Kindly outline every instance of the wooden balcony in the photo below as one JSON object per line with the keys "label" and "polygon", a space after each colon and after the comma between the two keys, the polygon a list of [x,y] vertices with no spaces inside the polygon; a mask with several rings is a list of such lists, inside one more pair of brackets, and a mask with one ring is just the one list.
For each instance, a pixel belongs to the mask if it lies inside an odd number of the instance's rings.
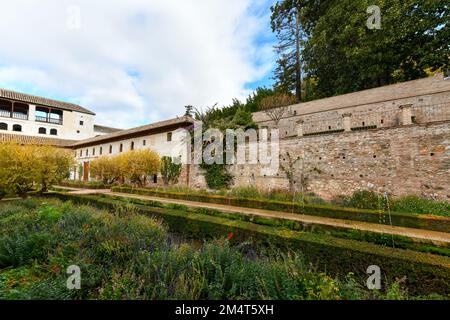
{"label": "wooden balcony", "polygon": [[12,112],[5,110],[0,110],[0,117],[4,117],[17,119],[24,120],[28,120],[28,114],[19,112]]}
{"label": "wooden balcony", "polygon": [[49,117],[36,116],[36,119],[34,119],[38,122],[42,122],[49,123],[53,124],[62,125],[63,123],[62,119],[48,118]]}

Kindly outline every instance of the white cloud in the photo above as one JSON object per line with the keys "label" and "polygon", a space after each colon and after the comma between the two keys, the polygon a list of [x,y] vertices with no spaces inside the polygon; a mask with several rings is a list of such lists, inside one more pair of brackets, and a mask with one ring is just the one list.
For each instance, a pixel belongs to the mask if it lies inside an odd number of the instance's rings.
{"label": "white cloud", "polygon": [[[268,31],[267,11],[263,17],[254,9],[263,5],[261,0],[118,0],[114,1],[64,0],[16,0],[3,3],[0,13],[0,32],[2,39],[0,50],[0,86],[30,87],[33,92],[45,92],[57,97],[65,97],[97,112],[97,122],[113,126],[126,127],[171,117],[182,114],[186,104],[201,106],[211,105],[217,102],[221,105],[229,103],[234,96],[241,98],[248,94],[245,85],[263,77],[271,70],[273,58],[270,44],[257,45],[256,40],[259,34]],[[78,7],[80,14],[79,20],[76,15]],[[80,21],[80,29],[75,28]]]}

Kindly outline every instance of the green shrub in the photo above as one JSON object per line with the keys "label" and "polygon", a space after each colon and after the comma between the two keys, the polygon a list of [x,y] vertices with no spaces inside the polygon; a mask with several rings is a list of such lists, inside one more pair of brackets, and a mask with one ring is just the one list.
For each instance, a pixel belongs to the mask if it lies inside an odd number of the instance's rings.
{"label": "green shrub", "polygon": [[204,170],[204,176],[207,184],[210,189],[220,190],[226,188],[232,183],[233,177],[228,171],[227,166],[223,164],[212,164],[208,165],[208,164],[203,163],[199,166]]}
{"label": "green shrub", "polygon": [[442,201],[429,200],[415,196],[406,196],[394,200],[392,206],[392,211],[403,212],[413,212],[421,214],[430,214],[450,217],[450,203]]}
{"label": "green shrub", "polygon": [[363,209],[380,210],[384,210],[387,204],[383,195],[374,192],[368,191],[362,190],[364,191],[358,191],[354,192],[350,198],[344,200],[344,206],[349,207]]}

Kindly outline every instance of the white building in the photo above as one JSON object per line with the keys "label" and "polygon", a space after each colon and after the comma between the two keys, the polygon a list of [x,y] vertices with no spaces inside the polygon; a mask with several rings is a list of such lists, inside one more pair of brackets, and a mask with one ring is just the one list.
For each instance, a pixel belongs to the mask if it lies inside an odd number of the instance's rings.
{"label": "white building", "polygon": [[[47,140],[52,139],[77,141],[116,131],[115,129],[94,125],[95,113],[75,104],[59,101],[12,91],[4,89],[0,89],[0,134],[7,135],[37,137]],[[21,137],[18,139],[23,139],[26,137]]]}
{"label": "white building", "polygon": [[[119,131],[73,143],[69,146],[74,150],[74,155],[79,167],[72,174],[72,178],[79,179],[86,181],[91,179],[89,172],[90,162],[95,159],[101,156],[113,156],[126,151],[148,148],[158,153],[160,157],[167,156],[174,158],[181,157],[181,162],[186,163],[190,138],[187,130],[193,123],[193,119],[189,117],[184,116],[177,118],[163,121],[126,130]],[[156,175],[153,179],[153,183],[158,183],[158,178]]]}

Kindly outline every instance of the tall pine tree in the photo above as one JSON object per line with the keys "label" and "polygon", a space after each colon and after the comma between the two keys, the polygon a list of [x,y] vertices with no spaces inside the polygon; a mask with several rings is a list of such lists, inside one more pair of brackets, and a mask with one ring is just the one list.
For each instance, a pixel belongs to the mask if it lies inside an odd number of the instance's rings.
{"label": "tall pine tree", "polygon": [[275,50],[278,56],[277,62],[277,66],[274,72],[275,88],[278,91],[289,93],[295,92],[297,102],[302,101],[302,62],[301,58],[302,40],[303,31],[301,21],[301,0],[283,0],[271,7],[271,25],[273,32],[275,32],[279,43],[275,46]]}

